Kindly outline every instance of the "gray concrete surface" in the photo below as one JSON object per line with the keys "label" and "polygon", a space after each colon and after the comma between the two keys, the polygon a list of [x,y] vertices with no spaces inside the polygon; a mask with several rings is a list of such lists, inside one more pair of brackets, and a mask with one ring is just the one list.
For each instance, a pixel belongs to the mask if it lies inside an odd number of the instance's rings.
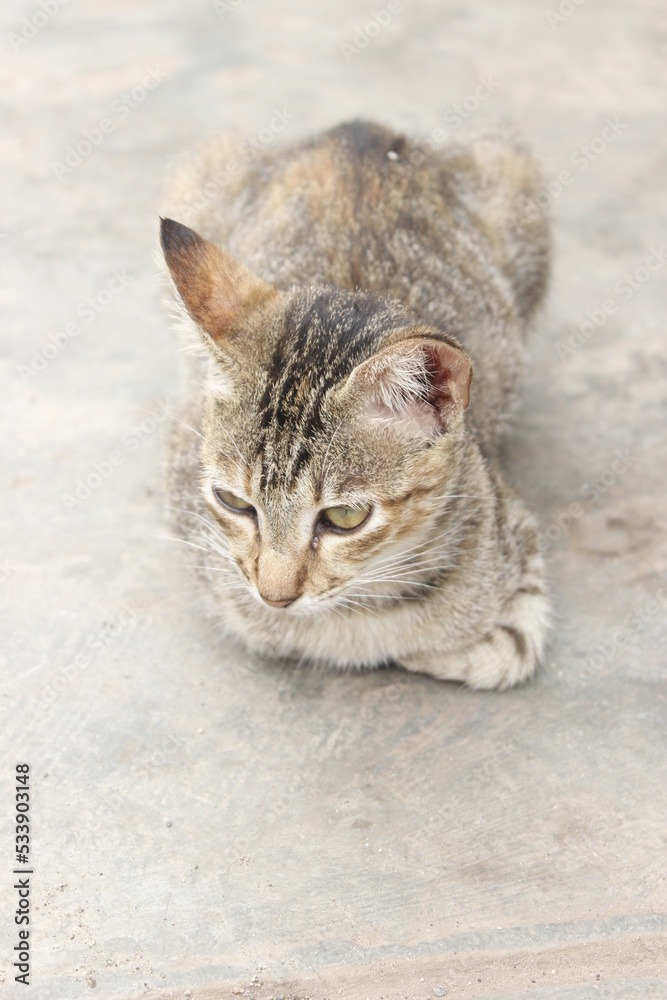
{"label": "gray concrete surface", "polygon": [[[564,2],[558,22],[556,0],[406,2],[370,43],[347,57],[341,48],[383,3],[230,0],[226,7],[182,0],[71,0],[44,19],[37,3],[5,0],[2,13],[3,170],[0,255],[2,282],[2,681],[2,860],[0,964],[4,996],[12,997],[360,997],[549,999],[665,997],[665,598],[667,594],[665,396],[667,94],[665,5],[634,0]],[[557,607],[546,665],[534,683],[506,695],[480,694],[395,671],[351,678],[257,663],[218,639],[200,617],[175,545],[166,542],[160,475],[165,403],[176,385],[177,345],[163,313],[153,257],[161,185],[172,160],[198,140],[233,127],[256,136],[283,107],[295,116],[284,134],[298,135],[358,113],[426,135],[439,127],[458,132],[455,105],[465,101],[471,127],[509,116],[527,133],[546,168],[555,227],[555,276],[506,450],[511,479],[540,514]],[[21,759],[32,763],[32,986],[13,982],[13,767]],[[70,172],[53,167],[105,118],[112,126]],[[63,501],[113,453],[117,456],[80,504]],[[121,103],[153,69],[152,88]],[[473,96],[482,76],[493,91],[481,102]],[[80,332],[45,348],[70,323]],[[564,358],[557,344],[581,344]]]}

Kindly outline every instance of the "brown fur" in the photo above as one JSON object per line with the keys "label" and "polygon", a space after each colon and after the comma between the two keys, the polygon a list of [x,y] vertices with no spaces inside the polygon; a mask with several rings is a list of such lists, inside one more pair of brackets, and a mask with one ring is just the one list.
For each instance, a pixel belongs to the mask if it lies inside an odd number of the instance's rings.
{"label": "brown fur", "polygon": [[[540,178],[531,157],[514,141],[487,138],[431,155],[379,126],[356,121],[286,149],[274,151],[230,174],[235,142],[227,139],[203,151],[174,184],[169,212],[198,230],[165,220],[161,236],[167,267],[206,352],[199,389],[194,379],[184,397],[183,420],[202,434],[196,440],[179,426],[173,441],[170,487],[183,539],[201,548],[201,568],[225,627],[259,651],[352,667],[388,662],[483,687],[508,686],[531,674],[541,653],[547,608],[534,522],[503,483],[494,458],[497,433],[522,366],[524,331],[544,293],[548,259],[547,225],[526,211]],[[370,505],[369,520],[350,533],[333,532],[320,517],[324,507]],[[213,490],[228,490],[252,504],[256,513],[228,511]]]}

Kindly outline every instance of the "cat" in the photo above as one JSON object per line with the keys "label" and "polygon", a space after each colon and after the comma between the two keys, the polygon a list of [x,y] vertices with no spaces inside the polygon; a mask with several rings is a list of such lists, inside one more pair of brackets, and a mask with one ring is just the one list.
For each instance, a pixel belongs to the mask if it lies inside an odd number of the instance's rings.
{"label": "cat", "polygon": [[497,458],[497,439],[524,360],[526,331],[545,293],[551,251],[546,216],[530,209],[542,180],[536,163],[518,139],[495,133],[429,150],[377,124],[354,120],[302,141],[241,158],[235,139],[225,138],[206,146],[171,184],[170,218],[161,219],[161,247],[185,324],[201,348],[172,437],[167,485],[179,535],[200,557],[200,572],[223,626],[256,652],[340,668],[370,668],[388,664],[485,689],[505,689],[531,676],[543,653],[549,606],[534,518],[503,481]]}

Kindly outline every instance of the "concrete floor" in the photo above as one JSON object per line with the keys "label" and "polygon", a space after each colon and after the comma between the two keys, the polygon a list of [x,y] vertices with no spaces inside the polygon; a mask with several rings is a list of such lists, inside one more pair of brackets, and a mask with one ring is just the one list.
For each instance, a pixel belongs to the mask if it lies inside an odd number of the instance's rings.
{"label": "concrete floor", "polygon": [[[10,815],[15,762],[32,763],[34,840],[32,989],[13,982],[13,829],[4,837],[0,966],[6,997],[151,997],[502,998],[506,1000],[665,997],[665,626],[667,594],[665,398],[667,95],[665,7],[647,0],[600,0],[557,5],[556,0],[405,1],[378,35],[352,53],[356,27],[387,3],[233,0],[217,4],[179,0],[73,0],[44,19],[37,4],[4,0],[1,250],[3,322],[2,611],[2,816]],[[476,693],[396,671],[349,678],[258,663],[218,639],[201,619],[176,546],[166,543],[160,471],[167,402],[176,385],[177,343],[164,317],[153,257],[161,186],[174,159],[195,142],[233,127],[256,136],[277,108],[295,116],[283,134],[298,135],[359,113],[426,136],[439,126],[457,132],[456,104],[464,103],[470,127],[509,116],[527,133],[546,168],[555,227],[555,276],[506,450],[509,476],[541,516],[556,605],[555,627],[545,666],[533,684],[503,695]],[[86,128],[100,141],[71,169],[64,158]],[[90,495],[76,487],[99,467]],[[491,92],[483,101],[473,97],[482,76]]]}

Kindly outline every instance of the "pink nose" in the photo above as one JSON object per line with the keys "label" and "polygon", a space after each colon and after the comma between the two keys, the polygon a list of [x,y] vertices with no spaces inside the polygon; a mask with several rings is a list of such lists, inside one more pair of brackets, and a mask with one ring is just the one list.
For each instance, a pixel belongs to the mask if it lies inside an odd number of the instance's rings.
{"label": "pink nose", "polygon": [[299,595],[287,599],[273,600],[261,594],[260,595],[265,603],[273,607],[280,608],[284,608],[290,605],[295,601]]}

